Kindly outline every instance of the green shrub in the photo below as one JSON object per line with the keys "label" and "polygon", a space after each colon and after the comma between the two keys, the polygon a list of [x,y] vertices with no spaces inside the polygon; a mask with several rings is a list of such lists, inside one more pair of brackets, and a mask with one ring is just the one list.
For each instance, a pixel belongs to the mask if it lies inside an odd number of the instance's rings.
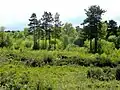
{"label": "green shrub", "polygon": [[84,39],[78,38],[74,40],[74,44],[79,46],[82,47],[84,46]]}
{"label": "green shrub", "polygon": [[85,40],[87,41],[84,41],[84,47],[88,48],[89,50],[90,48],[90,44],[89,40]]}
{"label": "green shrub", "polygon": [[[108,55],[113,53],[113,52],[115,49],[115,44],[112,42],[110,42],[102,39],[98,41],[98,53],[100,54],[104,53]],[[88,40],[86,40],[84,44],[84,48],[85,46],[89,51],[90,47],[90,41]],[[94,51],[94,44],[95,46],[94,42],[94,38],[92,41],[92,47]]]}
{"label": "green shrub", "polygon": [[116,70],[113,68],[108,67],[104,67],[103,69],[104,75],[104,80],[108,80],[106,81],[110,80],[114,80],[115,78],[115,74]]}
{"label": "green shrub", "polygon": [[88,70],[87,75],[88,78],[92,78],[97,79],[101,81],[106,81],[115,79],[115,70],[109,67],[104,67],[106,68],[92,68]]}
{"label": "green shrub", "polygon": [[108,41],[116,43],[117,37],[114,35],[112,35],[108,37]]}
{"label": "green shrub", "polygon": [[114,64],[108,56],[104,53],[102,54],[97,56],[94,62],[95,67],[96,66],[103,67],[107,66],[114,67],[115,65]]}
{"label": "green shrub", "polygon": [[118,36],[117,39],[116,44],[116,48],[119,49],[120,47],[120,36]]}
{"label": "green shrub", "polygon": [[113,53],[113,54],[108,55],[104,53],[100,55],[98,54],[94,54],[88,53],[86,48],[83,47],[79,48],[75,46],[75,47],[69,49],[69,52],[68,50],[58,51],[52,51],[42,50],[36,51],[27,49],[27,48],[20,50],[8,50],[6,47],[6,50],[3,48],[0,53],[2,56],[1,55],[1,60],[4,59],[5,61],[8,60],[16,60],[21,62],[21,60],[24,64],[35,67],[38,66],[42,66],[47,64],[52,65],[67,65],[72,64],[70,65],[74,64],[84,66],[89,66],[93,65],[99,67],[104,67],[106,66],[115,67],[120,63],[119,56],[119,50],[118,50],[114,52]]}
{"label": "green shrub", "polygon": [[102,80],[102,78],[104,74],[102,69],[100,68],[95,69],[97,68],[91,68],[93,69],[88,70],[87,75],[87,77],[97,79]]}
{"label": "green shrub", "polygon": [[[38,74],[39,76],[38,72],[36,75],[36,73],[32,74],[27,68],[27,67],[22,66],[24,65],[14,65],[8,64],[3,66],[2,67],[2,68],[0,72],[0,87],[4,87],[3,88],[2,90],[52,90],[52,86],[49,84],[45,84],[44,86],[43,82],[44,84],[44,81],[40,82],[42,81],[37,77],[39,77]],[[34,73],[34,70],[33,71]]]}
{"label": "green shrub", "polygon": [[109,42],[105,40],[103,40],[103,39],[99,41],[99,46],[98,50],[100,54],[104,53],[108,55],[113,53],[113,52],[115,49],[115,44],[113,42]]}
{"label": "green shrub", "polygon": [[40,49],[47,49],[48,47],[48,40],[47,43],[44,43],[47,41],[43,40],[40,40],[39,45],[40,45]]}
{"label": "green shrub", "polygon": [[116,69],[116,80],[120,80],[120,67],[119,65]]}
{"label": "green shrub", "polygon": [[61,37],[62,45],[64,46],[62,46],[64,50],[66,48],[69,43],[69,37],[67,35],[63,35],[65,36]]}
{"label": "green shrub", "polygon": [[18,50],[20,47],[20,45],[15,43],[14,45],[14,49]]}
{"label": "green shrub", "polygon": [[80,47],[76,45],[72,44],[69,44],[66,48],[65,50],[70,51],[74,51],[82,53],[88,53],[88,49],[84,47]]}
{"label": "green shrub", "polygon": [[30,41],[25,41],[25,47],[27,48],[31,48],[32,46],[32,42]]}
{"label": "green shrub", "polygon": [[57,40],[56,49],[59,50],[63,50],[64,49],[62,41],[61,42],[58,38]]}

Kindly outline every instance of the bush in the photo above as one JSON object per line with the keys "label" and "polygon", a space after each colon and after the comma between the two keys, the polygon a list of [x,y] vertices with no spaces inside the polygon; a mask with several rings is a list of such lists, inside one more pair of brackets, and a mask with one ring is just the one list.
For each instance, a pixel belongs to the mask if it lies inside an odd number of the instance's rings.
{"label": "bush", "polygon": [[74,44],[79,46],[82,47],[84,46],[84,39],[78,38],[74,41]]}
{"label": "bush", "polygon": [[91,68],[93,69],[88,70],[87,75],[88,78],[92,78],[102,80],[101,78],[102,78],[104,74],[102,69],[100,68],[95,69],[97,68],[95,68]]}
{"label": "bush", "polygon": [[120,36],[117,37],[116,48],[119,49],[120,47]]}
{"label": "bush", "polygon": [[39,45],[40,45],[40,49],[48,49],[48,44],[49,46],[48,39],[47,41],[43,40],[40,40]]}
{"label": "bush", "polygon": [[62,45],[63,45],[63,49],[65,49],[69,43],[69,37],[67,35],[63,35],[65,36],[61,37]]}
{"label": "bush", "polygon": [[31,48],[32,46],[32,42],[30,41],[25,41],[25,47],[27,48]]}
{"label": "bush", "polygon": [[108,37],[108,41],[116,43],[117,37],[114,35],[112,35]]}
{"label": "bush", "polygon": [[88,78],[92,78],[97,79],[101,81],[106,81],[115,79],[115,70],[109,67],[104,67],[106,68],[92,68],[88,70],[87,75]]}
{"label": "bush", "polygon": [[69,44],[66,48],[65,50],[70,51],[74,51],[84,53],[88,53],[88,49],[84,47],[80,47],[76,45],[72,44]]}
{"label": "bush", "polygon": [[[21,65],[12,65],[8,64],[8,65],[2,67],[5,67],[1,70],[3,71],[0,71],[0,87],[4,87],[3,88],[2,90],[52,90],[52,86],[48,84],[43,85],[44,82],[40,79],[38,75],[40,75],[35,73],[34,73],[33,77],[31,74],[32,74],[29,70],[25,69],[28,68]],[[37,75],[37,79],[35,78]]]}
{"label": "bush", "polygon": [[62,41],[61,42],[58,38],[57,40],[56,49],[59,50],[63,50],[64,49]]}
{"label": "bush", "polygon": [[[104,53],[108,55],[111,54],[112,54],[112,53],[115,49],[115,44],[112,42],[110,42],[102,39],[98,41],[98,53],[100,54]],[[90,41],[88,40],[86,40],[84,44],[84,48],[85,46],[89,51],[90,47]],[[93,38],[92,43],[92,48],[94,48],[95,47],[94,40]]]}
{"label": "bush", "polygon": [[104,53],[108,55],[113,53],[113,52],[115,49],[115,44],[113,42],[109,42],[104,40],[100,40],[99,42],[99,46],[98,50],[100,54]]}
{"label": "bush", "polygon": [[95,66],[103,67],[107,66],[111,67],[115,67],[117,65],[113,62],[112,62],[111,58],[109,58],[104,52],[103,54],[96,56],[96,58],[94,62],[93,62]]}
{"label": "bush", "polygon": [[120,67],[119,65],[116,69],[116,80],[120,80]]}
{"label": "bush", "polygon": [[16,43],[12,44],[14,45],[14,49],[18,50],[20,47],[20,45]]}
{"label": "bush", "polygon": [[53,65],[53,60],[54,62],[55,55],[53,55],[53,52],[49,51],[41,51],[43,50],[39,51],[28,51],[24,50],[26,51],[23,50],[21,53],[21,51],[17,52],[19,51],[15,52],[9,52],[11,53],[7,54],[7,57],[18,61],[21,61],[25,64],[29,66],[36,67],[46,65],[46,64]]}
{"label": "bush", "polygon": [[52,65],[67,65],[72,64],[70,65],[74,64],[84,66],[89,66],[93,65],[99,67],[106,67],[104,66],[116,67],[119,63],[120,65],[119,54],[120,51],[118,50],[112,54],[111,55],[107,55],[104,53],[100,55],[98,54],[93,54],[87,53],[87,49],[83,47],[79,48],[75,46],[76,47],[71,48],[70,47],[68,52],[68,50],[58,51],[54,51],[40,50],[38,51],[30,50],[26,48],[22,50],[10,50],[1,49],[1,52],[0,53],[3,58],[5,57],[5,60],[14,60],[21,61],[27,65],[35,67],[38,66],[42,66],[47,64]]}

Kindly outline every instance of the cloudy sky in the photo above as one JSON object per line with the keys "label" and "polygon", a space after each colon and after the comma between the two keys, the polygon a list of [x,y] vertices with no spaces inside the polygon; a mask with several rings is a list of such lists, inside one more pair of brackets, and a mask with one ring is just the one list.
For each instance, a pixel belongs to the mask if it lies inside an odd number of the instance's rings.
{"label": "cloudy sky", "polygon": [[34,12],[36,13],[38,18],[42,18],[41,17],[44,11],[48,11],[53,13],[54,15],[56,11],[57,12],[61,15],[60,16],[61,21],[66,22],[71,22],[75,27],[75,25],[79,25],[85,18],[86,17],[85,14],[84,9],[86,9],[91,5],[99,5],[104,9],[108,11],[103,15],[103,20],[106,20],[113,19],[119,23],[120,25],[120,9],[119,0],[0,0],[0,26],[4,26],[7,28],[5,29],[21,30],[25,27],[26,27],[29,22],[28,20],[32,13]]}

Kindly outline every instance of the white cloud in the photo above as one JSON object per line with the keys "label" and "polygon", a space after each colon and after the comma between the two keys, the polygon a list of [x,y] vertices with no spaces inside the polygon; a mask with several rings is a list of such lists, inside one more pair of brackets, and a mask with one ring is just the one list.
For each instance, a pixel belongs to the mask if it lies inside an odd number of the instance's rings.
{"label": "white cloud", "polygon": [[35,12],[38,16],[38,18],[40,18],[44,11],[49,11],[53,13],[54,14],[56,12],[60,13],[61,17],[60,15],[62,21],[76,17],[85,17],[85,14],[84,9],[86,9],[91,5],[96,5],[94,4],[100,5],[103,9],[107,10],[107,11],[103,17],[103,19],[114,19],[118,21],[116,18],[117,17],[118,19],[120,15],[119,4],[119,0],[0,0],[0,25],[6,26],[6,27],[11,25],[12,26],[13,26],[20,23],[28,23],[28,19],[33,12]]}

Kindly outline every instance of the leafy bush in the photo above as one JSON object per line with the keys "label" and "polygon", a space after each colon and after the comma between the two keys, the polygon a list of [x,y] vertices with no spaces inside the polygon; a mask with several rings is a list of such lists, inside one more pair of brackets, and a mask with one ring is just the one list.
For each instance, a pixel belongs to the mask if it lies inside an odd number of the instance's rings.
{"label": "leafy bush", "polygon": [[115,70],[110,68],[111,67],[106,67],[104,68],[93,68],[88,70],[87,75],[88,78],[92,78],[97,79],[102,81],[106,81],[115,79]]}
{"label": "leafy bush", "polygon": [[120,47],[120,36],[117,37],[116,48],[119,49]]}
{"label": "leafy bush", "polygon": [[108,41],[116,43],[117,37],[114,35],[112,35],[108,37]]}
{"label": "leafy bush", "polygon": [[27,40],[25,42],[25,47],[27,48],[31,48],[32,46],[32,42]]}
{"label": "leafy bush", "polygon": [[74,51],[82,53],[83,52],[84,53],[88,53],[88,49],[84,47],[80,47],[76,45],[72,44],[69,44],[66,48],[65,50],[70,51]]}
{"label": "leafy bush", "polygon": [[57,39],[56,49],[59,50],[63,50],[64,49],[62,41],[61,41]]}
{"label": "leafy bush", "polygon": [[63,49],[65,49],[69,43],[69,37],[67,35],[63,35],[65,36],[61,37],[62,45],[63,45]]}
{"label": "leafy bush", "polygon": [[104,40],[100,40],[99,42],[99,46],[98,50],[99,48],[99,53],[103,53],[108,54],[106,55],[112,54],[115,49],[115,44],[113,42],[109,42]]}
{"label": "leafy bush", "polygon": [[99,68],[95,69],[97,68],[95,68],[88,70],[87,75],[87,77],[97,79],[102,80],[103,74],[104,76],[103,69]]}
{"label": "leafy bush", "polygon": [[[0,72],[0,87],[3,87],[3,90],[48,90],[48,89],[52,90],[52,86],[51,88],[50,85],[44,85],[42,84],[40,79],[38,78],[36,79],[38,80],[33,80],[36,78],[30,74],[33,74],[31,73],[30,72],[30,71],[24,69],[26,68],[21,65],[16,65],[18,66],[13,65],[9,65],[6,67],[7,66],[2,66],[5,68],[1,68],[4,70],[1,71]],[[34,74],[34,75],[38,77],[38,74]],[[7,71],[5,71],[6,68]]]}
{"label": "leafy bush", "polygon": [[15,43],[12,45],[14,45],[14,49],[18,50],[20,47],[20,45]]}
{"label": "leafy bush", "polygon": [[[112,53],[115,49],[115,44],[112,42],[110,42],[102,39],[98,41],[98,53],[100,54],[104,53],[108,55],[111,54],[112,54]],[[84,47],[88,48],[89,51],[90,47],[90,41],[86,40],[84,46]],[[92,42],[92,47],[93,49],[95,44],[94,43],[94,39],[92,40],[93,44]]]}
{"label": "leafy bush", "polygon": [[18,41],[17,39],[13,45],[14,49],[19,50],[20,48],[24,48],[24,41],[22,39],[18,39]]}
{"label": "leafy bush", "polygon": [[21,61],[25,64],[29,66],[33,66],[34,67],[46,65],[46,64],[53,65],[53,61],[55,60],[55,55],[54,57],[53,52],[49,51],[51,52],[45,51],[40,50],[42,51],[28,51],[30,50],[26,51],[27,50],[23,51],[25,50],[21,51],[16,51],[18,52],[14,51],[13,51],[9,53],[6,55],[8,58],[16,60],[21,62]]}
{"label": "leafy bush", "polygon": [[84,46],[84,39],[78,38],[75,40],[74,39],[74,44],[79,46],[82,47]]}
{"label": "leafy bush", "polygon": [[119,65],[116,69],[116,80],[120,80],[120,67]]}
{"label": "leafy bush", "polygon": [[103,67],[107,66],[114,67],[117,65],[113,62],[112,61],[110,57],[109,57],[104,53],[100,55],[97,55],[95,60],[94,63],[95,66]]}
{"label": "leafy bush", "polygon": [[48,47],[48,41],[42,40],[40,40],[39,45],[40,45],[40,49],[47,49]]}
{"label": "leafy bush", "polygon": [[120,58],[119,60],[120,50],[118,50],[109,55],[108,55],[104,53],[100,55],[98,54],[92,54],[88,53],[87,49],[83,47],[79,48],[75,46],[76,47],[71,47],[69,50],[69,52],[67,49],[62,51],[49,51],[41,50],[37,51],[31,50],[26,48],[21,50],[22,49],[18,50],[8,50],[6,47],[6,50],[3,48],[0,53],[2,57],[0,58],[5,58],[5,62],[7,60],[12,60],[16,61],[16,60],[21,62],[21,61],[25,64],[29,66],[34,66],[32,67],[47,65],[45,64],[54,65],[67,65],[72,64],[70,65],[74,64],[84,66],[92,66],[90,65],[101,67],[109,66],[112,67],[116,67],[119,63],[120,65]]}

